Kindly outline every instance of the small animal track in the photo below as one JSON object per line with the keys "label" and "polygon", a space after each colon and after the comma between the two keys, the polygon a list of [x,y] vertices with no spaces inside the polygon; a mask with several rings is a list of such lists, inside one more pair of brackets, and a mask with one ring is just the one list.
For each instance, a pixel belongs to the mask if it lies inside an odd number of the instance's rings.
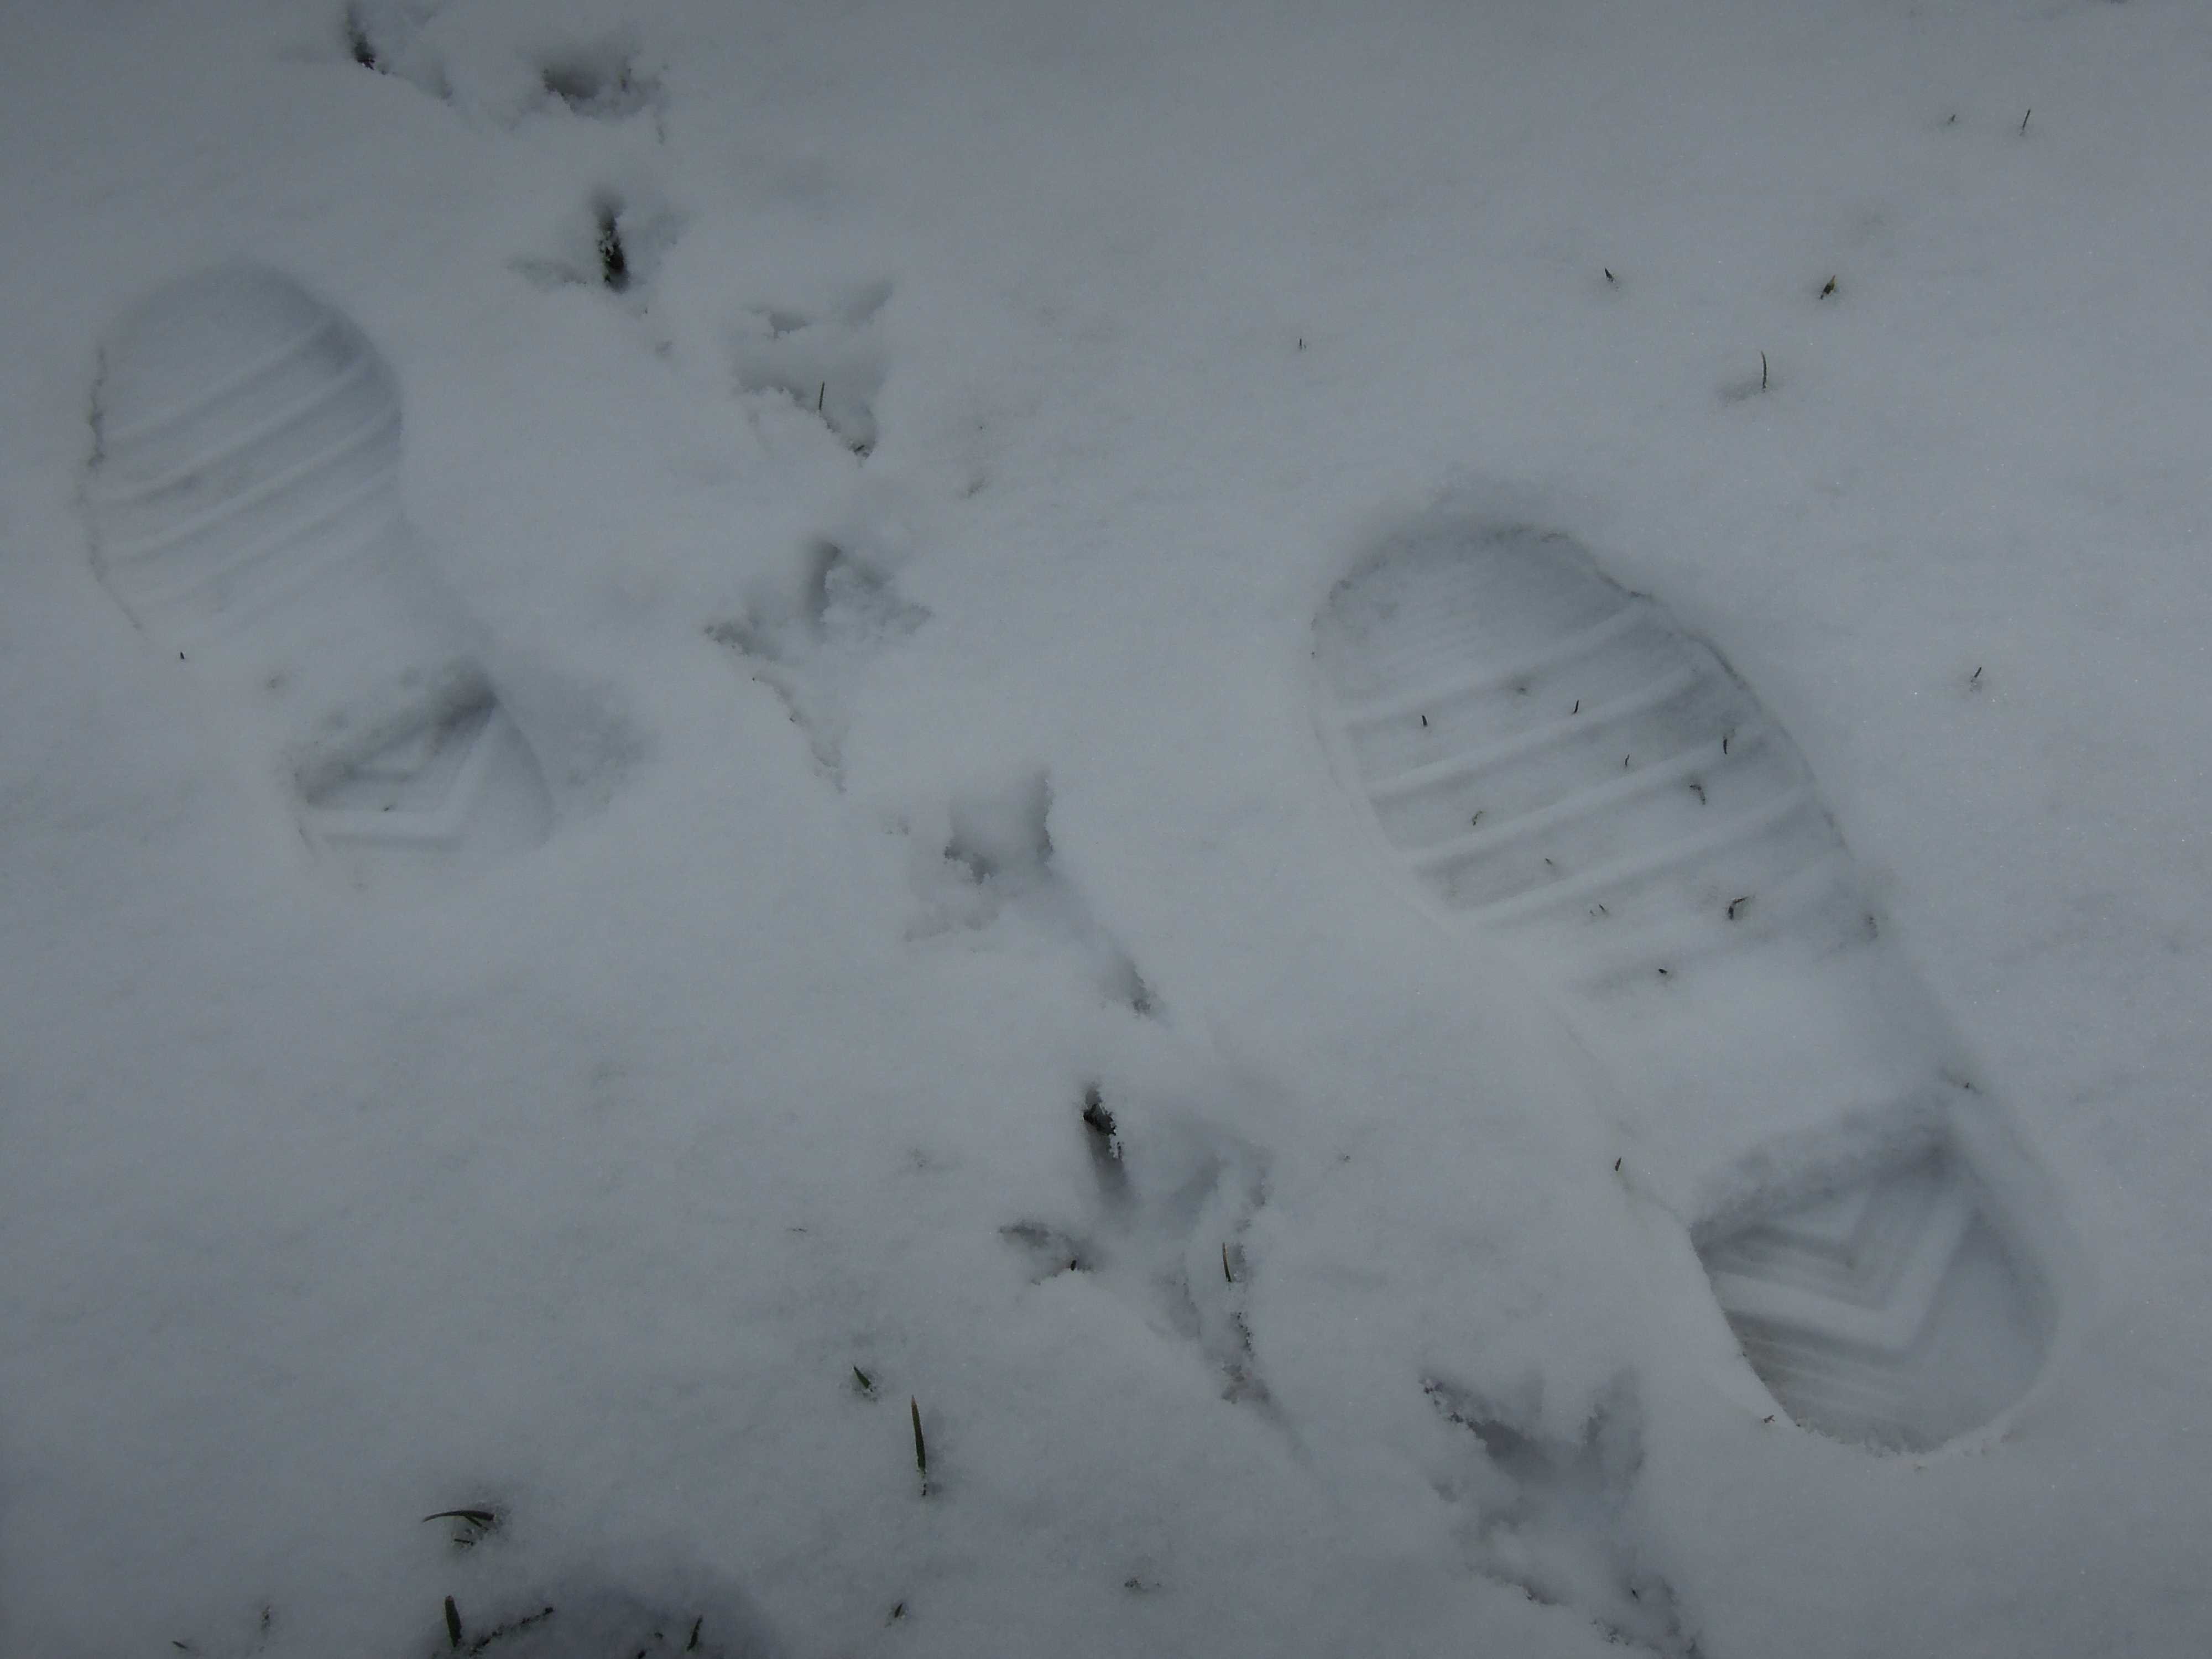
{"label": "small animal track", "polygon": [[1145,1016],[1153,1012],[1153,998],[1132,957],[1096,919],[1079,890],[1055,866],[1048,820],[1051,804],[1050,780],[1041,772],[1017,779],[1003,792],[972,792],[952,803],[941,848],[917,842],[912,874],[924,914],[908,936],[918,939],[963,930],[976,934],[1010,923],[1024,928],[1048,951],[1068,957],[1103,998]]}
{"label": "small animal track", "polygon": [[1854,867],[1794,744],[1711,647],[1681,632],[1656,604],[1621,590],[1565,536],[1439,522],[1411,535],[1337,587],[1317,621],[1323,736],[1335,764],[1421,892],[1444,912],[1545,964],[1586,1033],[1613,1042],[1644,1098],[1679,1110],[1716,1087],[1745,1094],[1721,1103],[1741,1115],[1773,1110],[1750,1085],[1708,1083],[1709,1029],[1754,984],[1787,1022],[1823,1033],[1753,1030],[1784,1068],[1875,1054],[1909,1083],[1885,1109],[1897,1126],[1879,1160],[1795,1181],[1695,1235],[1715,1291],[1753,1369],[1798,1422],[1875,1446],[1926,1448],[1989,1420],[2026,1392],[2051,1338],[2047,1294],[2024,1249],[2001,1222],[1949,1128],[1945,1053],[1916,1030],[1888,1030],[1868,1012],[1922,996],[1882,951]]}
{"label": "small animal track", "polygon": [[339,12],[339,33],[343,50],[354,63],[373,71],[405,80],[435,99],[447,100],[452,95],[442,62],[423,38],[425,27],[439,9],[441,0],[353,0]]}
{"label": "small animal track", "polygon": [[865,285],[824,307],[759,307],[750,312],[732,345],[734,383],[741,394],[786,398],[799,410],[814,415],[845,447],[864,459],[873,451],[878,436],[873,403],[886,377],[887,363],[878,317],[893,292],[888,282]]}
{"label": "small animal track", "polygon": [[661,89],[658,78],[640,68],[635,45],[619,35],[589,43],[574,43],[547,54],[539,65],[539,81],[547,97],[575,115],[602,120],[620,119],[660,106]]}
{"label": "small animal track", "polygon": [[850,719],[852,697],[868,663],[890,643],[915,631],[927,618],[927,611],[902,600],[890,580],[836,544],[823,540],[810,549],[797,592],[773,592],[760,596],[742,617],[708,626],[708,637],[747,658],[754,674],[778,693],[824,772],[836,780],[842,777],[842,748]]}
{"label": "small animal track", "polygon": [[1254,1150],[1177,1112],[1145,1112],[1142,1129],[1125,1137],[1123,1120],[1133,1115],[1095,1085],[1085,1092],[1076,1115],[1097,1183],[1095,1212],[1085,1224],[1065,1228],[1031,1219],[1003,1226],[1000,1236],[1026,1256],[1033,1277],[1041,1281],[1070,1271],[1092,1275],[1138,1310],[1162,1334],[1194,1345],[1221,1377],[1224,1399],[1264,1404],[1268,1394],[1255,1370],[1247,1313],[1248,1275],[1243,1239],[1266,1194],[1264,1159]]}
{"label": "small animal track", "polygon": [[1449,1422],[1469,1429],[1481,1448],[1482,1466],[1449,1494],[1474,1512],[1470,1541],[1484,1570],[1545,1603],[1573,1607],[1595,1620],[1608,1638],[1679,1659],[1694,1659],[1697,1644],[1686,1635],[1675,1597],[1665,1578],[1645,1567],[1624,1514],[1642,1464],[1641,1414],[1632,1379],[1623,1376],[1596,1407],[1577,1440],[1549,1439],[1527,1425],[1533,1417],[1491,1407],[1469,1390],[1435,1379],[1423,1384],[1431,1401]]}
{"label": "small animal track", "polygon": [[228,679],[276,763],[308,842],[352,867],[471,864],[537,845],[550,830],[552,805],[536,758],[477,661],[463,619],[431,572],[402,514],[398,490],[400,425],[396,386],[380,356],[353,325],[287,276],[234,266],[173,282],[135,310],[105,341],[94,398],[94,449],[87,489],[96,572],[125,611],[164,647]]}
{"label": "small animal track", "polygon": [[570,38],[519,63],[511,53],[501,53],[501,70],[529,76],[521,85],[505,84],[508,74],[496,72],[475,96],[457,99],[447,58],[440,50],[441,15],[447,0],[350,0],[337,13],[337,39],[347,58],[362,68],[409,82],[441,101],[464,103],[507,125],[541,112],[601,122],[619,122],[646,113],[658,120],[665,102],[660,80],[643,62],[635,32],[625,29],[592,39]]}
{"label": "small animal track", "polygon": [[665,256],[676,242],[682,228],[682,217],[664,204],[636,202],[615,191],[603,191],[592,195],[579,211],[556,229],[553,239],[558,251],[549,256],[517,258],[511,266],[538,288],[597,287],[616,295],[642,295]]}

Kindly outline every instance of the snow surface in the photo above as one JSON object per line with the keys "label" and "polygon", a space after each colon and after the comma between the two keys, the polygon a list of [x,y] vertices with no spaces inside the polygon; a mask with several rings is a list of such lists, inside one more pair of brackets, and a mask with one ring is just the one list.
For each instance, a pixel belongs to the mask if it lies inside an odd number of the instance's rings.
{"label": "snow surface", "polygon": [[[726,1651],[829,1654],[1244,1654],[2169,1655],[2205,1644],[2212,1137],[2204,1106],[2212,350],[2212,15],[2186,0],[1760,0],[1054,4],[94,0],[2,17],[0,390],[0,1652],[427,1655],[532,1611],[702,1620]],[[2035,1389],[1995,1428],[1925,1455],[1878,1455],[1781,1424],[1711,1312],[1680,1213],[1613,1169],[1630,1112],[1519,963],[1435,927],[1378,855],[1316,733],[1313,619],[1342,576],[1442,498],[1568,533],[1723,651],[1801,747],[1883,914],[2033,1159],[2068,1248],[2057,1346]],[[398,380],[406,502],[556,798],[547,843],[464,879],[350,885],[311,860],[226,689],[137,629],[95,577],[83,504],[99,340],[158,284],[238,258],[290,274],[360,325]]]}

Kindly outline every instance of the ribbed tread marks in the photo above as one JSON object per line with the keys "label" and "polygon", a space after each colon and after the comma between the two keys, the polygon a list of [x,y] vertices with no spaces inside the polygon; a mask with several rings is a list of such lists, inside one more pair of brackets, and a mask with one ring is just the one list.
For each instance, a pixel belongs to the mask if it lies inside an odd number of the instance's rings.
{"label": "ribbed tread marks", "polygon": [[[1703,967],[1758,952],[1763,975],[1796,979],[1815,999],[1872,934],[1855,872],[1796,749],[1712,649],[1680,632],[1657,606],[1621,590],[1566,538],[1523,530],[1480,532],[1447,526],[1404,542],[1338,586],[1316,623],[1327,727],[1338,763],[1410,873],[1437,902],[1495,936],[1539,943],[1588,1019],[1613,1020],[1628,998],[1661,1024],[1697,1021],[1699,1000],[1681,994]],[[2049,1334],[2035,1279],[2008,1256],[1957,1158],[1940,1151],[1893,1164],[1701,1246],[1716,1296],[1753,1367],[1784,1407],[1805,1425],[1866,1444],[1924,1449],[1985,1422],[2022,1395],[2039,1370]]]}
{"label": "ribbed tread marks", "polygon": [[1683,973],[1705,950],[1783,930],[1844,944],[1864,926],[1839,843],[1794,749],[1711,649],[1681,634],[1657,608],[1607,581],[1565,538],[1513,531],[1474,541],[1414,544],[1367,568],[1336,591],[1318,629],[1343,748],[1385,835],[1436,897],[1496,928],[1534,925],[1610,934],[1587,945],[1598,977]]}
{"label": "ribbed tread marks", "polygon": [[109,348],[104,363],[99,449],[88,495],[97,524],[100,574],[129,611],[162,635],[203,641],[246,623],[300,580],[325,566],[403,533],[396,486],[399,431],[398,400],[388,375],[365,341],[335,316],[325,316],[207,392],[189,395],[134,419],[112,407],[135,402],[127,340]]}
{"label": "ribbed tread marks", "polygon": [[400,418],[396,386],[383,361],[354,325],[287,278],[268,270],[228,267],[173,283],[140,306],[105,342],[94,402],[94,453],[87,486],[96,570],[118,600],[156,639],[230,677],[272,732],[294,784],[302,830],[318,847],[389,852],[405,862],[498,854],[537,843],[550,827],[550,803],[534,756],[476,666],[458,615],[415,550],[398,500]]}

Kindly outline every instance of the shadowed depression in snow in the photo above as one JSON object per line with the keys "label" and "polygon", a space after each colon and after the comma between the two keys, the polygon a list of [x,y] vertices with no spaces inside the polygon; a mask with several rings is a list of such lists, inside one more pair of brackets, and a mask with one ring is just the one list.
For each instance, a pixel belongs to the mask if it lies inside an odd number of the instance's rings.
{"label": "shadowed depression in snow", "polygon": [[13,8],[0,53],[0,1655],[640,1656],[1831,1659],[2190,1654],[2204,1644],[2212,1043],[2207,417],[2212,29],[2189,0],[1960,0],[1939,7],[1788,0],[1130,1],[218,0]]}

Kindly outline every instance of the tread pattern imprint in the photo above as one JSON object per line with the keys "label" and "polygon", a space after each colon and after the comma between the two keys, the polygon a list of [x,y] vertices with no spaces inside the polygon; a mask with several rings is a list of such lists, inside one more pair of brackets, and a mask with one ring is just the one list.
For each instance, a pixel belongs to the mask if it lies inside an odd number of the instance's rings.
{"label": "tread pattern imprint", "polygon": [[[1680,629],[1657,605],[1617,586],[1565,535],[1474,527],[1404,541],[1337,587],[1317,621],[1324,732],[1337,767],[1422,893],[1443,912],[1548,968],[1580,1022],[1695,1021],[1699,1004],[1681,988],[1752,951],[1771,956],[1817,997],[1826,974],[1863,969],[1872,928],[1851,862],[1795,746],[1714,650]],[[2039,1277],[1992,1218],[1973,1173],[1948,1143],[1922,1145],[1697,1242],[1714,1292],[1752,1367],[1789,1415],[1804,1426],[1874,1447],[1925,1449],[1987,1422],[2024,1395],[2042,1365],[2051,1322]]]}
{"label": "tread pattern imprint", "polygon": [[397,386],[379,354],[346,319],[289,278],[262,269],[228,266],[171,283],[133,311],[104,341],[94,409],[95,445],[86,489],[97,574],[123,607],[155,641],[232,682],[287,776],[303,834],[319,851],[382,865],[472,862],[537,844],[550,829],[552,805],[536,758],[476,661],[458,611],[430,573],[401,514]]}

